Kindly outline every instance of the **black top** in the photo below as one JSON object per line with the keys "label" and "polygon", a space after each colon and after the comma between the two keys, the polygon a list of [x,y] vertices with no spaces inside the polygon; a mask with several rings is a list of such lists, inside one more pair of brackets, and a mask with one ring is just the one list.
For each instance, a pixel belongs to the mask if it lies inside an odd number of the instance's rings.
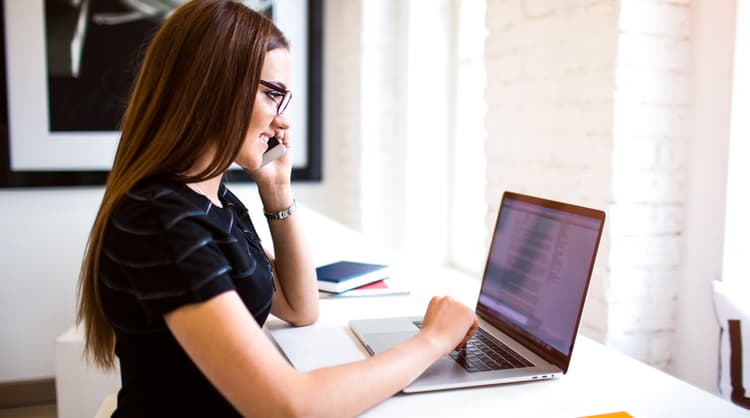
{"label": "black top", "polygon": [[209,382],[187,356],[166,326],[163,315],[179,307],[208,300],[226,291],[235,290],[259,324],[263,324],[269,314],[274,290],[270,263],[263,250],[258,236],[244,206],[223,184],[218,191],[223,208],[216,207],[205,197],[196,193],[181,183],[159,180],[144,180],[132,189],[120,202],[112,214],[105,232],[100,268],[100,293],[105,313],[114,327],[116,338],[115,354],[119,357],[122,382],[114,417],[182,416],[239,416],[237,412]]}

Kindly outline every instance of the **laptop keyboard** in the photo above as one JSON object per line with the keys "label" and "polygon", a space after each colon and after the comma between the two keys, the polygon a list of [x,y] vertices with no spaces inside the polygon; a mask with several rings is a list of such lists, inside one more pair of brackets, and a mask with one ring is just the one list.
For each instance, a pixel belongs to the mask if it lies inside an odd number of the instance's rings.
{"label": "laptop keyboard", "polygon": [[[530,367],[534,365],[512,349],[481,329],[477,329],[475,333],[468,341],[465,348],[451,352],[450,357],[469,372],[479,372],[508,369]],[[414,324],[421,329],[422,325],[422,321],[414,321]]]}

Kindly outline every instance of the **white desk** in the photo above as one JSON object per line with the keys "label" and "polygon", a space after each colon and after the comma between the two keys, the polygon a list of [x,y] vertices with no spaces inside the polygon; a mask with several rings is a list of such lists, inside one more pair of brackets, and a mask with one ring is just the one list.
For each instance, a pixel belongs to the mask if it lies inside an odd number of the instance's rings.
{"label": "white desk", "polygon": [[[466,416],[489,417],[573,417],[625,410],[636,418],[653,417],[750,417],[750,412],[601,345],[580,335],[577,340],[568,374],[556,380],[411,395],[399,395],[385,401],[365,413],[364,417],[394,417],[423,416],[456,418]],[[268,328],[278,336],[289,332],[302,333],[308,336],[309,343],[300,348],[309,354],[304,368],[326,365],[317,353],[330,349],[330,344],[339,344],[345,355],[337,359],[337,363],[364,358],[367,354],[347,328],[349,319],[422,314],[431,295],[448,294],[470,306],[475,304],[479,285],[478,280],[447,269],[420,267],[413,271],[404,270],[400,273],[411,280],[412,295],[404,296],[321,300],[321,319],[315,326],[289,330],[285,323],[276,319],[269,320]],[[116,389],[119,375],[104,375],[81,362],[82,342],[81,334],[71,330],[57,340],[58,413],[61,418],[92,416],[104,396]],[[395,255],[362,241],[358,233],[312,211],[301,211],[317,265],[341,259],[391,263]],[[104,409],[111,411],[115,405],[111,397]],[[262,238],[270,243],[266,230],[259,228]],[[96,389],[96,393],[81,390],[83,386]]]}
{"label": "white desk", "polygon": [[[398,395],[379,404],[365,413],[364,417],[400,417],[404,416],[457,417],[463,416],[482,417],[574,417],[624,411],[635,417],[750,417],[750,411],[742,409],[720,398],[619,353],[580,334],[577,339],[568,373],[560,379],[420,394]],[[307,369],[366,358],[367,354],[347,327],[348,320],[358,318],[422,314],[431,294],[450,294],[470,306],[475,305],[478,288],[477,281],[447,269],[437,268],[418,272],[405,272],[409,277],[418,278],[413,294],[405,296],[321,300],[321,321],[310,327],[292,329],[278,319],[270,319],[267,327],[283,347],[294,332],[296,341],[301,333],[305,343],[294,357],[299,369]],[[336,351],[336,360],[326,354],[332,350]]]}

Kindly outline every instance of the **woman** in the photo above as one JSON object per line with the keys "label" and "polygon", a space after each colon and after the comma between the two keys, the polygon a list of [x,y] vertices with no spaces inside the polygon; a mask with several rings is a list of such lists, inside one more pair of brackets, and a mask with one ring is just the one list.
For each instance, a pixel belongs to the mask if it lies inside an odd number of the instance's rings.
{"label": "woman", "polygon": [[[291,368],[260,330],[269,312],[297,326],[313,323],[319,314],[314,266],[297,217],[290,185],[293,145],[283,113],[289,101],[290,60],[287,41],[269,20],[239,3],[225,0],[195,0],[181,7],[168,18],[149,46],[122,122],[122,134],[102,202],[90,236],[81,272],[78,317],[86,329],[86,352],[100,367],[112,368],[117,355],[123,379],[114,416],[299,416],[354,416],[400,390],[438,358],[464,342],[477,326],[471,310],[447,297],[430,301],[420,334],[383,354],[360,362],[303,373]],[[256,181],[268,222],[276,257],[264,251],[245,207],[222,183],[222,176],[234,161]],[[289,151],[268,165],[260,166],[269,137],[279,138]]]}

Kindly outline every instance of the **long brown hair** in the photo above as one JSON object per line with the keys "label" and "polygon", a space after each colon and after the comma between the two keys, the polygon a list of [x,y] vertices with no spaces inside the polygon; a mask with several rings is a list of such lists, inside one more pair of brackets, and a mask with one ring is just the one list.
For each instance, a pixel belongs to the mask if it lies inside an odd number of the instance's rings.
{"label": "long brown hair", "polygon": [[[266,52],[278,48],[288,48],[288,42],[269,19],[245,6],[230,0],[193,0],[174,11],[157,32],[147,50],[121,123],[121,136],[102,201],[89,237],[79,278],[77,324],[83,323],[85,334],[85,355],[101,368],[110,370],[114,365],[115,333],[105,315],[99,294],[99,268],[103,237],[111,214],[122,197],[140,180],[152,176],[176,179],[187,183],[205,180],[225,173],[237,155],[245,137]],[[209,155],[214,157],[201,172],[189,175],[183,174],[196,165],[198,159]]]}

